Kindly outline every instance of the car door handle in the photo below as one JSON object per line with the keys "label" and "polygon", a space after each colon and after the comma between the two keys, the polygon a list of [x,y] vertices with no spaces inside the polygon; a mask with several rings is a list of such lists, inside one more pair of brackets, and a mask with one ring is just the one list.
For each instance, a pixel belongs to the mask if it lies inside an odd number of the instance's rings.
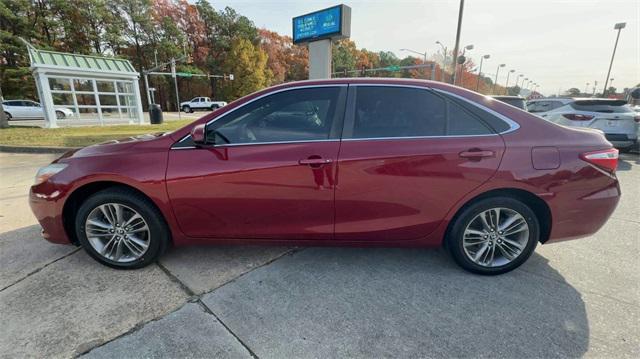
{"label": "car door handle", "polygon": [[308,159],[303,159],[299,160],[299,164],[301,165],[320,166],[334,162],[331,160],[333,159],[313,158],[306,158]]}
{"label": "car door handle", "polygon": [[459,157],[464,158],[473,158],[490,157],[494,157],[496,152],[488,150],[470,149],[471,150],[464,151],[459,153]]}

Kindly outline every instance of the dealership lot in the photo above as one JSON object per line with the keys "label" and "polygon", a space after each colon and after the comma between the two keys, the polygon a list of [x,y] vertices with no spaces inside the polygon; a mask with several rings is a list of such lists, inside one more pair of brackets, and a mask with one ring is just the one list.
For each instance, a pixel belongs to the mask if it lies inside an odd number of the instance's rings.
{"label": "dealership lot", "polygon": [[640,357],[640,156],[622,154],[618,171],[623,193],[622,201],[605,227],[594,236],[579,240],[538,247],[531,260],[515,271],[498,277],[482,277],[469,274],[456,267],[443,250],[399,249],[248,247],[197,247],[172,249],[158,264],[136,271],[118,271],[101,266],[75,247],[49,244],[40,238],[39,229],[28,208],[27,193],[37,167],[49,162],[57,156],[0,153],[0,315],[4,323],[0,340],[1,356],[178,357],[346,357],[420,357],[482,356],[487,357]]}

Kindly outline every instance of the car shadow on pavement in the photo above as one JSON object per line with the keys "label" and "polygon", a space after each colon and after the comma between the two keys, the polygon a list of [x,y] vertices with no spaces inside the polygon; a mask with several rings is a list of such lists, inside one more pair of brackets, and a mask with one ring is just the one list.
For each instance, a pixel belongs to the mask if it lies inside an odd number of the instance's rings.
{"label": "car shadow on pavement", "polygon": [[631,170],[633,165],[640,165],[640,155],[632,153],[627,153],[629,154],[622,154],[619,156],[618,163],[617,171],[626,171]]}
{"label": "car shadow on pavement", "polygon": [[589,325],[583,300],[579,292],[568,283],[549,265],[544,257],[534,254],[532,260],[520,269],[504,275],[489,277],[470,274],[458,268],[443,250],[376,248],[308,248],[279,259],[203,296],[203,302],[260,357],[562,357],[580,357],[587,351],[589,340]]}

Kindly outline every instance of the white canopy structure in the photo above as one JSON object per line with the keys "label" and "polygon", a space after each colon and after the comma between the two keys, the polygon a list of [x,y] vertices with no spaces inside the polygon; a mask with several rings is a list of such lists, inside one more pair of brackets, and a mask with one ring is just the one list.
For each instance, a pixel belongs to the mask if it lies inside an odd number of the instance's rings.
{"label": "white canopy structure", "polygon": [[57,119],[55,108],[67,108],[73,111],[72,119],[95,123],[104,124],[110,120],[126,120],[130,123],[142,124],[144,120],[138,83],[139,75],[128,60],[115,58],[64,53],[37,49],[28,44],[31,67],[44,113],[46,127],[51,128],[57,127],[68,119]]}

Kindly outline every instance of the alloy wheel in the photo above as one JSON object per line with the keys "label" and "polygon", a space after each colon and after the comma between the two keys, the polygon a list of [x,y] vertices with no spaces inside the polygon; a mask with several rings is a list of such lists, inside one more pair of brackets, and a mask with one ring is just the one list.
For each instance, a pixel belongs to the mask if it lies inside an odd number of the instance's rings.
{"label": "alloy wheel", "polygon": [[150,230],[148,224],[138,212],[131,208],[119,203],[105,203],[93,209],[89,214],[85,222],[85,233],[88,241],[96,252],[105,258],[116,262],[123,263],[131,262],[136,260],[143,256],[149,247],[150,241]]}
{"label": "alloy wheel", "polygon": [[463,234],[463,248],[466,255],[472,262],[484,267],[499,267],[510,263],[521,255],[527,245],[530,236],[528,224],[524,217],[515,210],[507,208],[492,208],[482,212],[474,217],[467,226]]}

